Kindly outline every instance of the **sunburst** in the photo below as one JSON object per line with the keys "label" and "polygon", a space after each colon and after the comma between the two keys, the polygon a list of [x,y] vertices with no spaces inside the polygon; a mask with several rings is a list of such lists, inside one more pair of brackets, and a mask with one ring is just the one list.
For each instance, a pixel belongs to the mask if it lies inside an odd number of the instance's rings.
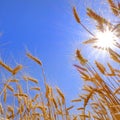
{"label": "sunburst", "polygon": [[96,47],[101,49],[105,50],[110,48],[113,49],[118,39],[114,31],[113,31],[108,28],[106,28],[103,32],[101,31],[97,31],[95,37],[96,35],[96,39],[97,39],[95,43],[94,44]]}

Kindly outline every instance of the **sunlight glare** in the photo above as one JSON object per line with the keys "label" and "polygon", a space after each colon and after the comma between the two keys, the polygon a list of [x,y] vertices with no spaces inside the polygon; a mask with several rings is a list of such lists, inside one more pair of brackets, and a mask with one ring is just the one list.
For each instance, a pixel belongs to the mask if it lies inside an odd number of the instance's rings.
{"label": "sunlight glare", "polygon": [[113,48],[117,38],[114,32],[108,29],[108,28],[103,32],[97,32],[96,34],[97,42],[95,44],[99,49],[99,47],[103,49]]}

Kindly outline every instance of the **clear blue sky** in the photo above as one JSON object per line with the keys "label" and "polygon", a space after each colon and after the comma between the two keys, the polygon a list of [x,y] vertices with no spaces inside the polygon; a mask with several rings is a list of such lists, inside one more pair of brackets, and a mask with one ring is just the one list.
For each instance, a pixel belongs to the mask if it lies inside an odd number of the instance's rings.
{"label": "clear blue sky", "polygon": [[[74,59],[75,48],[77,48],[81,39],[83,38],[79,38],[81,33],[81,37],[85,37],[84,33],[84,29],[82,32],[80,26],[78,26],[72,15],[72,7],[71,9],[72,2],[69,2],[69,0],[0,0],[0,30],[3,34],[0,39],[1,39],[1,43],[8,43],[5,45],[0,47],[2,56],[3,56],[3,59],[9,63],[9,61],[14,62],[10,60],[11,56],[15,56],[14,57],[18,63],[22,61],[24,64],[25,49],[26,45],[30,52],[34,55],[35,55],[41,59],[43,63],[48,83],[59,86],[61,89],[65,94],[68,100],[72,99],[78,95],[79,89],[80,87],[81,89],[82,80],[80,80],[80,77],[73,65],[75,63]],[[83,8],[82,4],[79,9]],[[35,68],[33,68],[33,73]]]}
{"label": "clear blue sky", "polygon": [[[4,61],[12,65],[15,62],[13,58],[19,63],[25,64],[25,68],[30,67],[30,72],[32,72],[34,77],[40,77],[40,72],[36,70],[36,67],[31,63],[29,64],[28,58],[26,61],[25,54],[25,50],[27,46],[31,53],[39,58],[43,63],[48,83],[54,86],[56,85],[60,87],[60,88],[64,93],[68,101],[72,99],[77,98],[81,88],[82,88],[83,83],[78,72],[74,67],[73,64],[76,63],[74,53],[77,48],[81,47],[80,42],[88,39],[88,34],[76,22],[72,14],[72,5],[75,5],[79,14],[81,15],[81,20],[86,26],[92,30],[94,25],[86,19],[85,12],[85,6],[91,6],[92,8],[96,8],[96,4],[90,3],[89,0],[32,0],[0,0],[0,30],[3,34],[0,38],[2,44],[0,45],[0,54]],[[91,52],[85,47],[84,51],[83,51],[86,56],[88,56],[91,61],[94,61],[90,58],[94,58],[96,54],[92,50]],[[105,17],[110,17],[106,8],[103,3],[102,6],[99,6],[98,13],[101,13],[101,8],[105,7],[103,14],[107,13]],[[98,4],[97,0],[92,0],[94,1]],[[92,51],[94,54],[91,56]],[[105,0],[101,0],[101,2],[103,1]],[[103,60],[106,60],[104,59],[100,58]]]}

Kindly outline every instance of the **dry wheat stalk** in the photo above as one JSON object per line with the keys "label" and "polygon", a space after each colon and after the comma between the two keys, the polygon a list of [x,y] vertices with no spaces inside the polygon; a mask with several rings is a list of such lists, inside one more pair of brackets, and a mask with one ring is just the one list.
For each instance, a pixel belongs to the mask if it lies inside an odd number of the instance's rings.
{"label": "dry wheat stalk", "polygon": [[40,91],[40,87],[31,87],[30,90],[35,90]]}
{"label": "dry wheat stalk", "polygon": [[14,114],[14,110],[13,106],[7,106],[8,111],[12,113],[13,114]]}
{"label": "dry wheat stalk", "polygon": [[119,15],[119,11],[118,7],[113,0],[107,0],[114,15],[118,16]]}
{"label": "dry wheat stalk", "polygon": [[28,80],[37,84],[38,84],[38,80],[32,77],[28,76],[23,76],[23,79],[27,81],[28,81]]}
{"label": "dry wheat stalk", "polygon": [[87,60],[85,58],[84,59],[81,53],[80,54],[80,50],[77,49],[76,52],[76,56],[78,60],[79,60],[82,65],[84,65],[89,61]]}
{"label": "dry wheat stalk", "polygon": [[5,89],[3,93],[4,93],[4,99],[3,97],[5,103],[7,99],[7,90]]}
{"label": "dry wheat stalk", "polygon": [[0,114],[3,114],[4,112],[1,102],[0,104]]}
{"label": "dry wheat stalk", "polygon": [[19,96],[22,97],[28,97],[28,95],[24,93],[15,93],[14,96],[19,97]]}
{"label": "dry wheat stalk", "polygon": [[65,104],[65,97],[61,90],[57,87],[56,88],[57,92],[60,96],[62,100],[62,104]]}
{"label": "dry wheat stalk", "polygon": [[75,7],[73,7],[73,14],[75,19],[87,32],[93,36],[94,36],[94,34],[90,32],[88,28],[85,26],[83,25],[85,24],[82,24],[79,17]]}
{"label": "dry wheat stalk", "polygon": [[69,107],[66,109],[68,111],[72,109],[73,108],[75,107],[73,105]]}
{"label": "dry wheat stalk", "polygon": [[111,58],[112,59],[116,62],[120,63],[120,58],[119,60],[120,56],[120,55],[111,49],[109,49],[109,53]]}
{"label": "dry wheat stalk", "polygon": [[11,82],[15,83],[18,83],[20,81],[16,79],[10,79],[6,81],[9,83]]}
{"label": "dry wheat stalk", "polygon": [[42,66],[42,63],[39,59],[35,57],[31,54],[30,53],[26,53],[27,57],[28,57],[34,61],[41,66]]}
{"label": "dry wheat stalk", "polygon": [[106,70],[103,64],[99,63],[100,62],[95,61],[95,63],[97,67],[102,74],[105,74]]}
{"label": "dry wheat stalk", "polygon": [[75,7],[73,7],[73,13],[74,17],[78,23],[80,23],[80,19],[78,15]]}
{"label": "dry wheat stalk", "polygon": [[114,95],[119,94],[120,94],[120,87],[118,88],[114,91]]}
{"label": "dry wheat stalk", "polygon": [[77,98],[79,99],[75,99],[70,102],[80,102],[81,100],[81,98]]}
{"label": "dry wheat stalk", "polygon": [[56,109],[58,108],[57,101],[56,102],[55,98],[53,98],[52,101]]}
{"label": "dry wheat stalk", "polygon": [[14,76],[17,72],[18,74],[18,70],[19,71],[24,67],[21,65],[16,66],[12,71],[12,73]]}
{"label": "dry wheat stalk", "polygon": [[34,102],[39,98],[40,94],[36,94],[32,100],[32,102]]}
{"label": "dry wheat stalk", "polygon": [[81,66],[75,64],[74,66],[78,69],[76,70],[78,70],[86,72],[88,71],[85,67],[81,67]]}
{"label": "dry wheat stalk", "polygon": [[12,73],[12,68],[11,67],[4,63],[2,63],[4,62],[0,60],[0,65],[7,70]]}
{"label": "dry wheat stalk", "polygon": [[87,8],[87,15],[94,20],[96,20],[98,23],[99,24],[102,26],[102,24],[110,25],[110,22],[106,20],[106,19],[99,15],[91,9],[89,8]]}
{"label": "dry wheat stalk", "polygon": [[14,88],[11,86],[7,84],[5,84],[6,88],[13,92],[14,92]]}
{"label": "dry wheat stalk", "polygon": [[91,38],[83,42],[83,44],[92,44],[96,43],[97,39],[95,38]]}

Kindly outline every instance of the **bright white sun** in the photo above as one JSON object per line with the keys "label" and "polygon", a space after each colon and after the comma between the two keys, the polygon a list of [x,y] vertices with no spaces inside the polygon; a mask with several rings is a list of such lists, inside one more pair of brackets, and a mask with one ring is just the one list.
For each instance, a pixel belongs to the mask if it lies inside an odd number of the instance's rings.
{"label": "bright white sun", "polygon": [[95,46],[98,46],[96,47],[104,49],[113,48],[115,43],[116,43],[116,37],[114,32],[108,29],[107,29],[103,32],[97,32],[96,35],[97,40],[95,44]]}

